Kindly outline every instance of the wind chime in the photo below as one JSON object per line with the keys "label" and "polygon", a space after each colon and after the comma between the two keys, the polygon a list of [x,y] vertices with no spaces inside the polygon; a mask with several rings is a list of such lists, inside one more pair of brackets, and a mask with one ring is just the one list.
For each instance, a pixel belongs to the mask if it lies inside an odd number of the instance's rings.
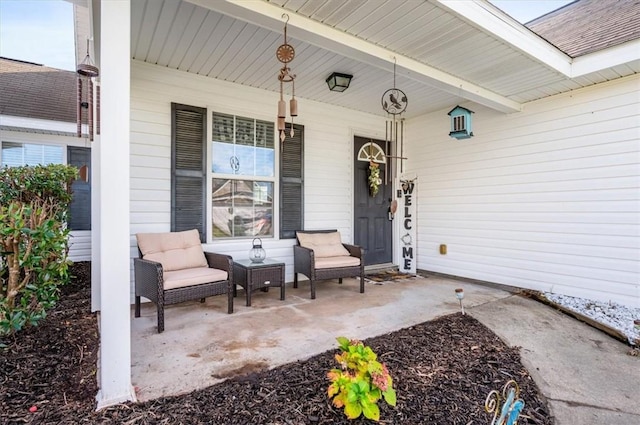
{"label": "wind chime", "polygon": [[[90,40],[87,38],[87,53],[85,58],[77,67],[77,72],[78,76],[77,81],[77,137],[82,137],[82,109],[87,109],[87,119],[89,140],[93,142],[94,132],[94,111],[93,104],[94,92],[93,78],[99,77],[99,70],[94,64],[89,53],[89,46]],[[89,170],[86,164],[79,167],[79,176],[84,182],[89,182]],[[96,94],[97,102],[97,114],[96,133],[100,135],[99,106],[100,91],[98,85]],[[87,100],[83,101],[83,86],[87,84]]]}
{"label": "wind chime", "polygon": [[[388,114],[385,124],[385,142],[387,151],[392,153],[386,157],[394,160],[393,168],[394,178],[397,174],[397,165],[399,159],[400,161],[401,174],[403,171],[403,163],[402,161],[406,159],[403,155],[404,129],[404,120],[401,116],[406,110],[408,102],[406,94],[401,90],[396,87],[396,59],[394,56],[393,81],[393,88],[386,90],[381,99],[383,110]],[[387,170],[385,177],[387,183],[390,181],[389,170]],[[386,165],[389,166],[389,160]]]}
{"label": "wind chime", "polygon": [[[93,78],[99,76],[99,70],[94,64],[89,53],[89,46],[90,40],[87,38],[87,53],[85,58],[77,67],[78,80],[77,81],[77,137],[82,137],[82,108],[87,109],[87,119],[89,140],[93,142],[94,130],[93,102],[94,92]],[[87,85],[87,101],[83,100],[83,91],[84,85]],[[98,114],[97,132],[99,135],[99,107]],[[98,99],[99,97],[99,90],[98,92]]]}
{"label": "wind chime", "polygon": [[287,26],[289,19],[288,14],[283,14],[281,18],[286,18],[286,22],[284,28],[284,43],[277,48],[276,55],[277,58],[283,65],[279,72],[278,79],[280,83],[280,99],[278,103],[278,129],[280,136],[280,140],[284,141],[286,136],[285,133],[286,128],[285,124],[286,118],[286,103],[283,97],[284,91],[284,83],[292,83],[292,97],[289,103],[289,111],[291,118],[290,138],[294,136],[294,130],[293,125],[294,117],[298,116],[297,100],[295,98],[295,81],[296,75],[291,73],[291,69],[286,65],[294,59],[295,55],[295,51],[293,47],[287,43]]}

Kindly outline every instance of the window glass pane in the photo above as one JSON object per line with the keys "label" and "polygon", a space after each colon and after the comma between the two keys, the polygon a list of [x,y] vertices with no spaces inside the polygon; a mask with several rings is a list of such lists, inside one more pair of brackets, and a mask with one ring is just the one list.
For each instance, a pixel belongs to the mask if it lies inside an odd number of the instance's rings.
{"label": "window glass pane", "polygon": [[212,136],[213,140],[225,143],[233,143],[234,139],[234,117],[230,115],[221,114],[217,113],[213,113]]}
{"label": "window glass pane", "polygon": [[4,142],[2,144],[2,166],[12,166],[58,164],[62,164],[63,160],[63,147],[54,145],[29,144]]}
{"label": "window glass pane", "polygon": [[261,147],[274,148],[274,125],[272,122],[260,121],[256,121],[256,146]]}
{"label": "window glass pane", "polygon": [[235,174],[236,161],[234,161],[235,151],[233,144],[225,143],[214,141],[212,144],[212,172],[214,173]]}
{"label": "window glass pane", "polygon": [[19,166],[23,165],[23,153],[22,144],[17,143],[3,142],[2,145],[2,166]]}
{"label": "window glass pane", "polygon": [[24,153],[24,165],[36,165],[41,164],[43,157],[43,149],[42,145],[34,145],[26,144],[23,145]]}
{"label": "window glass pane", "polygon": [[255,146],[254,130],[255,120],[248,118],[236,117],[236,144],[248,146]]}
{"label": "window glass pane", "polygon": [[213,194],[212,218],[213,222],[213,237],[249,237],[258,235],[265,236],[272,236],[273,204],[273,182],[259,182],[250,180],[214,179],[212,183]]}
{"label": "window glass pane", "polygon": [[253,176],[255,168],[255,161],[256,147],[250,146],[236,145],[235,149],[237,161],[237,170],[235,174],[246,176]]}
{"label": "window glass pane", "polygon": [[42,164],[62,164],[63,158],[63,152],[62,147],[59,146],[43,145],[43,153]]}
{"label": "window glass pane", "polygon": [[256,148],[255,156],[256,158],[256,166],[255,175],[265,177],[274,177],[275,152],[273,148]]}

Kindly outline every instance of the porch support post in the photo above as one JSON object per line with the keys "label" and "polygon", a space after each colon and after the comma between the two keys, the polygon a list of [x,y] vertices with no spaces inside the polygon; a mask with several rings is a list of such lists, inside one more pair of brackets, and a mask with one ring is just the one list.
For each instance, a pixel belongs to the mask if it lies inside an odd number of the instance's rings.
{"label": "porch support post", "polygon": [[98,408],[135,399],[131,384],[130,287],[129,168],[130,116],[130,0],[102,0],[100,4],[100,39],[101,111],[100,166],[99,171],[101,211],[99,228],[100,236],[100,340]]}

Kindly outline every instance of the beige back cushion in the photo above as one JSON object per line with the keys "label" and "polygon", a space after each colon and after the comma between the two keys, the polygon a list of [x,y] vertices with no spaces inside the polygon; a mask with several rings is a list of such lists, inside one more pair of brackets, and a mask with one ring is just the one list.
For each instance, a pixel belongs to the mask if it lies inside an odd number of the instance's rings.
{"label": "beige back cushion", "polygon": [[164,271],[171,271],[197,267],[207,267],[208,265],[202,247],[197,229],[187,231],[164,233],[140,233],[136,235],[138,246],[142,254],[144,259],[159,262],[162,264]]}
{"label": "beige back cushion", "polygon": [[312,249],[316,258],[321,258],[341,256],[349,256],[350,254],[348,250],[346,250],[342,244],[340,233],[336,231],[337,232],[323,233],[305,233],[297,232],[297,237],[301,246],[307,248]]}

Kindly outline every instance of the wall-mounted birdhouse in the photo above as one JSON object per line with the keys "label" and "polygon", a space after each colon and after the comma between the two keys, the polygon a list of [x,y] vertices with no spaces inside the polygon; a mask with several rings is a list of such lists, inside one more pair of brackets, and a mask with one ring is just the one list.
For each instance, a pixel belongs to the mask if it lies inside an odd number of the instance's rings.
{"label": "wall-mounted birdhouse", "polygon": [[469,138],[473,136],[472,127],[472,115],[474,112],[465,108],[460,106],[457,106],[448,113],[450,117],[451,123],[451,130],[449,134],[452,137],[460,140]]}

